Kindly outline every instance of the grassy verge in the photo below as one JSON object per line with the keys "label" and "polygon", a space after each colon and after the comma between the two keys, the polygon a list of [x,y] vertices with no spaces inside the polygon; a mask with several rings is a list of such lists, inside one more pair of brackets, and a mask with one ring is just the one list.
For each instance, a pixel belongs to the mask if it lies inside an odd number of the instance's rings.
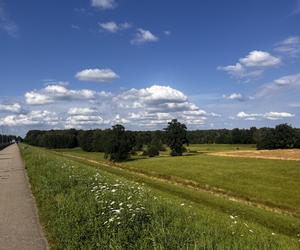
{"label": "grassy verge", "polygon": [[[159,157],[139,159],[135,159],[131,161],[123,162],[122,166],[134,171],[139,172],[153,176],[176,180],[179,182],[185,182],[200,188],[215,190],[219,190],[230,195],[241,198],[246,200],[263,204],[267,206],[286,210],[296,215],[300,216],[300,191],[298,187],[300,180],[300,171],[299,173],[300,162],[295,161],[273,160],[211,156],[205,154],[179,157]],[[85,152],[79,149],[75,150],[62,150],[61,153],[65,153],[100,161],[104,161],[102,153],[91,153]]]}
{"label": "grassy verge", "polygon": [[247,223],[242,219],[234,214],[230,216],[215,212],[203,207],[195,207],[193,203],[183,203],[181,198],[177,198],[170,194],[149,189],[142,185],[108,173],[81,163],[77,162],[55,155],[47,150],[22,145],[21,150],[32,186],[33,192],[37,200],[41,220],[47,231],[47,236],[50,241],[52,249],[295,249],[299,247],[297,240],[277,234],[254,223]]}

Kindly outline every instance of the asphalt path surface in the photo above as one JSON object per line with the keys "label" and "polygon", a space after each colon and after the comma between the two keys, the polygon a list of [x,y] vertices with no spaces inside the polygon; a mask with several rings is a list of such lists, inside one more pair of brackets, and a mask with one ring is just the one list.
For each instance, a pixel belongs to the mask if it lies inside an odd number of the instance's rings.
{"label": "asphalt path surface", "polygon": [[32,195],[25,168],[21,158],[18,146],[14,144],[0,151],[0,250],[39,250],[48,249],[48,245],[43,233],[43,231],[38,219],[37,210],[34,199]]}

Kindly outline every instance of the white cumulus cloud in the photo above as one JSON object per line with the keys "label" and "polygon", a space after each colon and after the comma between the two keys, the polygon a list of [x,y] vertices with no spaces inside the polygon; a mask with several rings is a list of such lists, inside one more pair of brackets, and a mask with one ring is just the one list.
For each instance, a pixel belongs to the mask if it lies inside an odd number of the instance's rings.
{"label": "white cumulus cloud", "polygon": [[47,104],[54,103],[58,101],[63,101],[86,100],[94,100],[98,97],[100,97],[104,98],[108,97],[112,94],[104,91],[98,92],[91,90],[87,89],[83,89],[77,90],[69,89],[65,86],[59,85],[49,85],[44,88],[39,90],[35,90],[25,93],[25,100],[27,104],[32,105],[42,105]]}
{"label": "white cumulus cloud", "polygon": [[88,107],[83,108],[79,107],[73,107],[68,110],[68,114],[73,115],[85,115],[92,114],[96,112],[96,109]]}
{"label": "white cumulus cloud", "polygon": [[27,114],[11,115],[0,118],[0,123],[1,125],[10,126],[19,126],[38,125],[57,125],[59,121],[59,119],[56,114],[55,112],[51,112],[46,110],[35,110],[33,111],[32,111]]}
{"label": "white cumulus cloud", "polygon": [[36,91],[32,91],[25,93],[25,99],[27,104],[34,105],[39,105],[52,103],[53,101],[50,97],[44,94],[39,93]]}
{"label": "white cumulus cloud", "polygon": [[119,31],[131,28],[131,24],[127,22],[121,23],[119,24],[113,21],[109,21],[111,22],[99,23],[99,25],[103,30],[113,33],[115,33]]}
{"label": "white cumulus cloud", "polygon": [[79,72],[75,75],[76,78],[81,81],[102,82],[110,82],[119,78],[119,77],[113,70],[109,69],[101,69],[97,68],[95,69],[86,69]]}
{"label": "white cumulus cloud", "polygon": [[237,115],[238,118],[246,120],[255,120],[263,118],[263,119],[274,120],[280,120],[286,118],[290,118],[295,116],[294,114],[287,112],[275,112],[259,113],[246,113],[242,111],[243,112],[239,112]]}
{"label": "white cumulus cloud", "polygon": [[153,34],[153,33],[148,30],[145,30],[140,28],[138,29],[137,30],[137,34],[136,32],[135,36],[133,40],[131,40],[131,44],[136,45],[144,44],[147,43],[152,42],[156,42],[160,39],[158,37]]}
{"label": "white cumulus cloud", "polygon": [[244,101],[245,99],[245,98],[242,94],[238,93],[234,93],[227,95],[223,95],[223,98],[229,100],[233,100]]}
{"label": "white cumulus cloud", "polygon": [[114,9],[117,5],[115,0],[91,0],[91,5],[94,7],[105,10],[106,9]]}
{"label": "white cumulus cloud", "polygon": [[281,59],[272,55],[269,53],[264,51],[254,50],[244,57],[239,59],[239,60],[240,61],[233,65],[223,66],[218,66],[217,68],[218,70],[222,70],[226,72],[230,75],[234,77],[242,79],[242,78],[247,79],[255,78],[259,76],[263,73],[266,68],[273,67],[277,66],[281,64]]}
{"label": "white cumulus cloud", "polygon": [[270,67],[279,65],[281,62],[281,60],[280,59],[276,57],[271,55],[270,53],[262,51],[255,50],[251,52],[244,58],[242,58],[239,60],[241,64],[245,66],[246,67]]}
{"label": "white cumulus cloud", "polygon": [[167,124],[167,121],[177,118],[186,123],[192,125],[201,125],[205,123],[206,118],[209,114],[202,110],[195,104],[189,101],[187,96],[180,91],[169,86],[158,85],[154,85],[150,87],[139,89],[131,89],[120,94],[114,98],[114,102],[123,110],[130,110],[126,118],[133,123],[137,123],[142,126],[152,128],[160,124]]}
{"label": "white cumulus cloud", "polygon": [[18,103],[15,103],[11,104],[0,104],[0,111],[6,112],[19,113],[22,109],[21,105]]}
{"label": "white cumulus cloud", "polygon": [[105,121],[101,116],[97,115],[94,115],[82,114],[80,115],[72,115],[68,117],[67,118],[65,122],[65,128],[79,128],[96,127],[100,125],[109,124],[109,121]]}
{"label": "white cumulus cloud", "polygon": [[[83,89],[75,90],[63,85],[48,85],[38,90],[33,90],[25,93],[26,106],[24,111],[17,114],[9,115],[0,114],[0,120],[1,124],[19,128],[23,126],[23,131],[31,127],[37,129],[64,128],[80,128],[84,129],[109,127],[114,124],[119,123],[126,124],[127,128],[142,129],[158,129],[166,126],[169,121],[173,119],[177,119],[186,124],[196,128],[205,124],[210,117],[212,120],[215,115],[200,108],[194,103],[180,90],[164,85],[153,85],[145,88],[125,90],[114,94],[105,91],[98,92],[88,89]],[[5,106],[5,109],[18,111],[20,106],[11,104],[9,108]],[[45,104],[46,110],[36,110],[37,106]],[[23,113],[28,109],[27,113]]]}

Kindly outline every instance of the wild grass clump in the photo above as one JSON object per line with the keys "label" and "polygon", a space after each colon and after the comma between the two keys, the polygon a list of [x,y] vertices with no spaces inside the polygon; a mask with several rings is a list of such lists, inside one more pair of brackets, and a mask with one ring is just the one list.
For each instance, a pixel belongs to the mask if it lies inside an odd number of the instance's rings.
{"label": "wild grass clump", "polygon": [[156,192],[147,188],[143,185],[100,171],[96,169],[53,154],[46,150],[22,146],[22,154],[25,161],[33,192],[36,198],[42,223],[45,228],[52,249],[296,249],[298,243],[286,237],[273,235],[268,231],[250,224],[245,226],[239,218],[221,215],[205,210],[197,210],[190,206],[175,199],[158,196]]}

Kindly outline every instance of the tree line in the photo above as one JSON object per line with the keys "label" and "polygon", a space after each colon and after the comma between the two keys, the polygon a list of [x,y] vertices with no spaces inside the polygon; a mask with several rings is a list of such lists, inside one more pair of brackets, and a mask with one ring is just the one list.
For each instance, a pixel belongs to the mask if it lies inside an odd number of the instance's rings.
{"label": "tree line", "polygon": [[188,131],[185,125],[175,120],[170,121],[164,130],[150,131],[131,131],[127,130],[121,125],[116,125],[109,129],[79,130],[74,129],[62,130],[52,130],[48,131],[34,130],[29,131],[25,138],[25,142],[32,145],[50,148],[71,148],[80,147],[84,150],[90,152],[104,152],[106,157],[115,160],[120,160],[129,158],[131,154],[133,154],[138,151],[143,151],[143,155],[154,156],[159,155],[160,151],[166,150],[165,145],[169,146],[171,150],[170,154],[174,156],[181,155],[185,150],[184,144],[252,144],[256,144],[258,149],[298,148],[300,148],[300,130],[285,124],[278,125],[274,128],[262,128],[258,129],[254,127],[247,129],[240,129],[236,128],[231,130],[227,129],[201,130]]}
{"label": "tree line", "polygon": [[143,155],[151,157],[159,155],[159,152],[165,150],[165,145],[169,146],[171,150],[171,155],[176,156],[182,155],[184,151],[184,147],[183,145],[188,143],[187,136],[187,127],[176,120],[174,120],[168,123],[168,127],[162,131],[126,131],[124,126],[117,124],[110,129],[80,130],[73,129],[63,130],[52,130],[48,131],[32,130],[28,132],[24,140],[27,144],[55,149],[56,148],[71,148],[80,147],[85,151],[92,152],[104,152],[106,158],[115,161],[125,160],[131,157],[129,156],[138,151],[143,151]]}
{"label": "tree line", "polygon": [[11,145],[13,141],[17,141],[18,139],[21,140],[21,137],[17,137],[13,135],[8,135],[0,134],[0,150],[1,150],[10,145],[10,143]]}
{"label": "tree line", "polygon": [[294,128],[286,124],[281,124],[279,125],[278,125],[274,128],[266,128],[268,127],[261,128],[254,134],[254,138],[256,142],[256,145],[257,149],[283,149],[296,148],[300,148],[300,129]]}

